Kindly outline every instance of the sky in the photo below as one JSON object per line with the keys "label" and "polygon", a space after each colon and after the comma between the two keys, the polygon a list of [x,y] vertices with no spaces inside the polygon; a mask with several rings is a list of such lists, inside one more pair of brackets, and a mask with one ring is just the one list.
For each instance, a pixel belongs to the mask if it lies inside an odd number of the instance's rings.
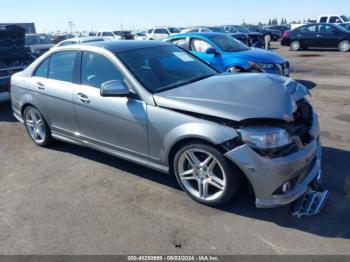
{"label": "sky", "polygon": [[319,15],[328,14],[344,14],[350,17],[350,0],[295,0],[291,1],[271,0],[178,0],[172,1],[164,0],[47,0],[0,0],[0,23],[21,22],[34,22],[38,32],[58,31],[65,31],[69,30],[68,21],[74,21],[76,31],[116,30],[123,29],[143,29],[159,25],[184,27],[198,25],[209,25],[240,24],[244,21],[248,23],[268,22],[269,18],[285,18],[289,21],[295,20],[314,19]]}

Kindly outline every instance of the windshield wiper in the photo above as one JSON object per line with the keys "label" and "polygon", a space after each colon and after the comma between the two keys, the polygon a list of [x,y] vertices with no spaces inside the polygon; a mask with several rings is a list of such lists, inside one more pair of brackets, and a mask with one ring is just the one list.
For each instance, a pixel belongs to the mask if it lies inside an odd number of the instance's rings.
{"label": "windshield wiper", "polygon": [[207,78],[209,78],[215,75],[216,74],[209,74],[207,75],[201,76],[190,80],[185,82],[186,83],[181,84],[184,85],[189,84],[203,80]]}
{"label": "windshield wiper", "polygon": [[192,80],[185,81],[180,83],[167,86],[164,87],[157,91],[160,92],[175,88],[189,84],[203,80],[207,78],[209,78],[216,75],[217,74],[207,74],[209,75],[204,75],[196,78],[190,79]]}

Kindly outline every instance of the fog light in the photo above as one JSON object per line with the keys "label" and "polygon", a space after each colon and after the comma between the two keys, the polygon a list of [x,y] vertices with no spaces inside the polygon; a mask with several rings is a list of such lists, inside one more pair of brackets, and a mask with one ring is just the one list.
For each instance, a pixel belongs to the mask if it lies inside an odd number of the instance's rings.
{"label": "fog light", "polygon": [[284,193],[288,193],[286,192],[290,191],[291,187],[291,182],[289,181],[285,183],[282,185],[282,192]]}

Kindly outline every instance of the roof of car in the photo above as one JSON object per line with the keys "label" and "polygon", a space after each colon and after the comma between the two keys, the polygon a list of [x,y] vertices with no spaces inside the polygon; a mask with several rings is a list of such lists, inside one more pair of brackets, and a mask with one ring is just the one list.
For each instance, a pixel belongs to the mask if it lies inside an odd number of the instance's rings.
{"label": "roof of car", "polygon": [[97,42],[89,43],[89,45],[97,46],[103,48],[104,48],[114,53],[139,49],[155,47],[161,46],[165,46],[170,45],[164,42],[154,41],[147,41],[127,40],[119,40],[115,41],[111,41]]}

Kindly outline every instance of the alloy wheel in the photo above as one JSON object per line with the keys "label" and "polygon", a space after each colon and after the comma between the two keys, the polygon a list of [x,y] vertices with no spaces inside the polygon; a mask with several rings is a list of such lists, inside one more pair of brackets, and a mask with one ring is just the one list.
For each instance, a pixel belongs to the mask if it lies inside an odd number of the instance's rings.
{"label": "alloy wheel", "polygon": [[220,198],[226,190],[227,180],[224,169],[216,158],[210,153],[201,149],[188,149],[180,155],[177,165],[180,180],[183,185],[191,195],[205,201],[214,201]]}
{"label": "alloy wheel", "polygon": [[300,50],[300,42],[298,41],[293,41],[291,44],[291,48],[293,51],[297,51]]}
{"label": "alloy wheel", "polygon": [[29,134],[34,141],[39,144],[44,142],[46,137],[46,132],[43,118],[42,117],[38,112],[33,109],[30,109],[26,111],[25,120],[25,124]]}
{"label": "alloy wheel", "polygon": [[343,52],[348,52],[350,49],[350,42],[347,40],[342,41],[339,45],[339,50]]}

